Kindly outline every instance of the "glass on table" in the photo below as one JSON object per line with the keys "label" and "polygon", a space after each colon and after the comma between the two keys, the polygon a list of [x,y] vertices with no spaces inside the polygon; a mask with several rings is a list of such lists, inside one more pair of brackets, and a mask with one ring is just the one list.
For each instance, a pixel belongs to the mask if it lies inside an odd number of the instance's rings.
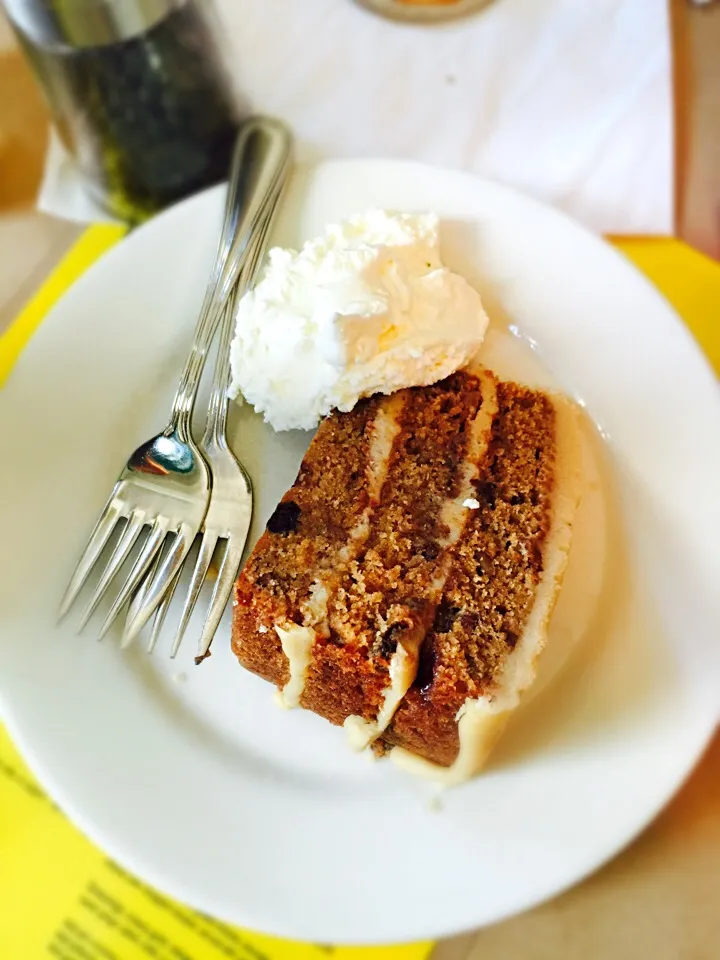
{"label": "glass on table", "polygon": [[89,193],[110,213],[135,223],[168,205],[226,176],[235,137],[243,112],[224,59],[224,53],[210,0],[0,0],[48,101],[59,136],[83,178]]}

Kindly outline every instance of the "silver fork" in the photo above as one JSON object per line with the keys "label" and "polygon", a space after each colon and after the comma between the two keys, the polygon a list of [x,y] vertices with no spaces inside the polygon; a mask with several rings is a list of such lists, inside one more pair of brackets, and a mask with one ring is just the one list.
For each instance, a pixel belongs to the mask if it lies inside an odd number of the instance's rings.
{"label": "silver fork", "polygon": [[[218,542],[225,541],[224,550],[210,600],[195,659],[198,664],[206,657],[231,593],[243,554],[252,515],[252,490],[250,478],[229,447],[226,436],[229,385],[230,381],[230,353],[234,327],[235,306],[241,296],[253,283],[265,251],[270,230],[278,205],[284,182],[284,177],[271,203],[267,218],[259,231],[221,323],[220,338],[205,429],[200,446],[210,466],[213,480],[209,507],[201,528],[201,542],[169,656],[176,656],[210,567]],[[148,618],[142,613],[148,584],[157,573],[152,569],[131,603],[121,645],[128,646],[142,629]],[[179,572],[156,610],[147,651],[153,652],[180,578]]]}
{"label": "silver fork", "polygon": [[[103,637],[157,558],[157,573],[145,596],[145,620],[157,606],[181,567],[204,518],[209,504],[211,481],[208,465],[191,435],[191,418],[206,356],[218,324],[222,308],[232,292],[245,259],[252,250],[252,240],[267,218],[268,200],[275,195],[278,178],[284,178],[290,150],[290,135],[283,123],[258,116],[247,121],[239,132],[233,156],[222,230],[215,263],[198,320],[194,340],[180,380],[166,430],[144,443],[130,456],[98,520],[72,576],[60,606],[59,619],[68,612],[120,520],[126,523],[85,611],[80,629],[85,625],[123,565],[145,526],[151,527],[145,541],[98,634]],[[164,540],[174,533],[174,541],[160,562]]]}

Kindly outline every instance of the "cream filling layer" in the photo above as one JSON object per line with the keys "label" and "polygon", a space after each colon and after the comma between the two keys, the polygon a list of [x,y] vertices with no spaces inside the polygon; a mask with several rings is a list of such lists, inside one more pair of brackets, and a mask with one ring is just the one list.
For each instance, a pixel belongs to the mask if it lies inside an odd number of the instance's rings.
{"label": "cream filling layer", "polygon": [[390,661],[389,668],[390,681],[383,693],[383,700],[375,722],[370,722],[359,716],[351,715],[344,722],[348,743],[353,750],[361,751],[371,744],[388,726],[399,704],[416,676],[418,656],[416,651],[410,654],[403,645],[399,644]]}
{"label": "cream filling layer", "polygon": [[[442,546],[451,547],[457,543],[463,532],[470,515],[466,501],[474,500],[476,492],[473,482],[479,477],[479,465],[484,459],[491,437],[492,426],[498,411],[497,388],[497,379],[485,370],[477,374],[481,384],[482,404],[472,424],[468,446],[462,467],[460,481],[457,495],[443,504],[440,521],[447,526],[449,532]],[[446,570],[442,585],[444,587],[449,570]]]}
{"label": "cream filling layer", "polygon": [[282,690],[278,691],[276,699],[279,705],[288,709],[298,706],[305,685],[308,669],[311,661],[312,649],[316,635],[316,631],[310,627],[298,625],[287,621],[284,625],[275,624],[275,630],[281,642],[282,649],[288,661],[290,676]]}
{"label": "cream filling layer", "polygon": [[[443,504],[441,511],[441,522],[448,527],[448,534],[440,544],[446,550],[432,584],[432,603],[439,602],[448,577],[452,558],[449,548],[458,542],[465,528],[469,512],[463,502],[475,494],[473,482],[477,477],[491,437],[492,426],[498,409],[497,396],[497,382],[494,376],[485,370],[478,374],[481,383],[482,403],[472,423],[468,446],[462,466],[458,494]],[[384,691],[381,705],[374,723],[352,714],[344,722],[348,742],[352,749],[360,751],[372,744],[389,726],[396,711],[417,675],[421,637],[412,651],[399,644],[389,663],[389,683]]]}

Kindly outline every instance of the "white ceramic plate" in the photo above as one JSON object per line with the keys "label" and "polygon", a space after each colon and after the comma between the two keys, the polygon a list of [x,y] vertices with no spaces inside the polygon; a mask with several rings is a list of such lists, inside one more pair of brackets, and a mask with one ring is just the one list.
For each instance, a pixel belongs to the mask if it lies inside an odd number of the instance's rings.
{"label": "white ceramic plate", "polygon": [[[613,451],[624,546],[612,563],[616,586],[602,603],[593,641],[583,644],[564,672],[520,713],[484,776],[430,804],[430,789],[386,763],[374,764],[347,752],[342,732],[310,714],[277,710],[268,685],[239,669],[229,652],[227,627],[216,639],[212,659],[195,670],[189,641],[177,662],[74,634],[73,617],[58,630],[53,615],[75,558],[127,452],[163,424],[202,295],[220,218],[222,191],[213,190],[180,205],[133,234],[83,277],[45,321],[0,396],[1,705],[4,718],[38,776],[70,817],[124,866],[179,899],[229,921],[281,935],[335,942],[387,942],[437,936],[495,921],[549,897],[586,875],[621,848],[658,812],[697,760],[717,721],[719,686],[714,654],[718,636],[720,428],[716,383],[684,328],[660,295],[611,248],[555,212],[491,184],[463,175],[400,162],[330,162],[295,175],[275,240],[295,245],[330,221],[373,205],[440,212],[446,258],[482,290],[495,313],[504,312],[536,348],[555,378],[585,403]],[[255,482],[260,525],[293,475],[307,437],[272,434],[246,412],[235,417],[234,440]]]}

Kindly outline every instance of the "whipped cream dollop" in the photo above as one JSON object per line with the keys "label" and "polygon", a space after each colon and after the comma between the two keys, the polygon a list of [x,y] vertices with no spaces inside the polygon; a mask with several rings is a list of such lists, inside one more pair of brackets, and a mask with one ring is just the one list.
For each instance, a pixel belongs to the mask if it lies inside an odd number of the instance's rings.
{"label": "whipped cream dollop", "polygon": [[348,412],[360,398],[377,393],[389,394],[403,388],[437,382],[468,363],[480,346],[488,323],[479,295],[464,279],[443,265],[439,251],[438,216],[428,213],[415,215],[374,210],[327,227],[323,235],[306,243],[300,251],[272,248],[259,283],[243,297],[239,305],[231,356],[232,378],[230,396],[242,395],[276,430],[311,429],[334,408]]}

